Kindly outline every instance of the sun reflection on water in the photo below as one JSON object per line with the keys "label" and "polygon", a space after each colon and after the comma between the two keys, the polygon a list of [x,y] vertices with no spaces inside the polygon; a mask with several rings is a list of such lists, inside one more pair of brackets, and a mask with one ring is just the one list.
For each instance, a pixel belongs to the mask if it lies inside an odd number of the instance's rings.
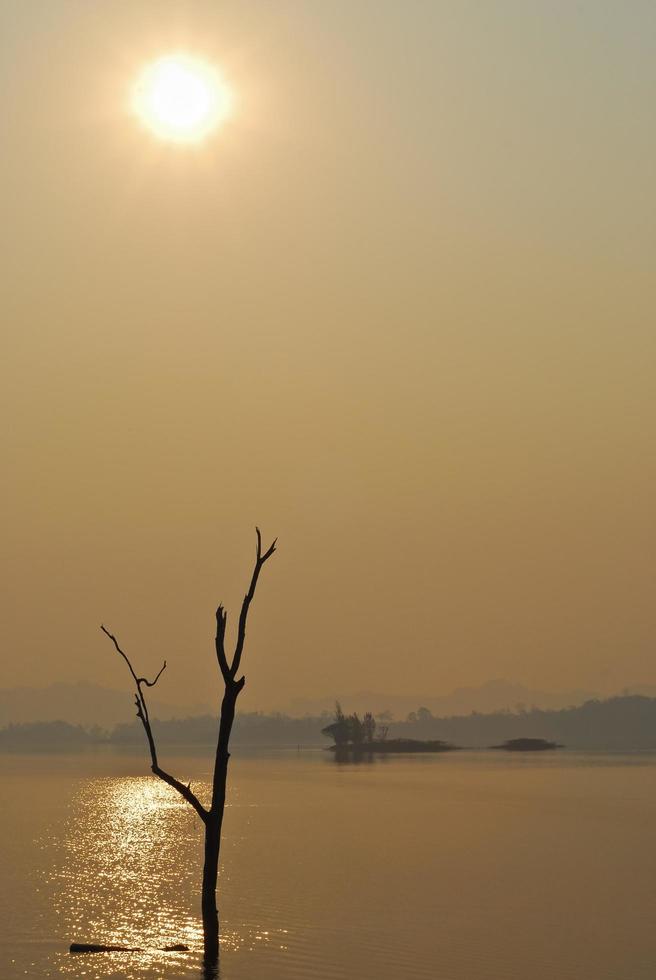
{"label": "sun reflection on water", "polygon": [[[60,954],[56,964],[62,975],[139,980],[149,977],[199,975],[202,955],[202,927],[199,914],[199,897],[202,860],[202,833],[195,813],[168,788],[153,776],[92,779],[84,782],[71,803],[62,852],[51,877],[60,934],[67,946],[71,941],[130,947],[131,951],[86,955]],[[222,920],[221,953],[251,952],[266,947],[286,950],[286,930],[261,928],[250,922]],[[224,841],[226,857],[240,847],[241,836]],[[190,952],[164,952],[164,946],[185,944]],[[223,867],[224,886],[230,881],[230,869]],[[199,784],[198,790],[202,799],[209,788]]]}
{"label": "sun reflection on water", "polygon": [[[202,946],[202,932],[195,906],[201,839],[194,814],[168,788],[152,777],[100,778],[85,783],[73,803],[64,850],[65,860],[55,873],[59,881],[55,899],[63,933],[69,940],[140,948],[140,952],[103,954],[102,976],[136,977],[152,971],[160,960],[176,960],[179,974],[197,965],[197,952]],[[63,973],[82,975],[80,957],[65,956],[59,964]],[[182,943],[190,947],[194,954],[160,952],[164,946]],[[83,966],[93,972],[97,965],[85,960]]]}

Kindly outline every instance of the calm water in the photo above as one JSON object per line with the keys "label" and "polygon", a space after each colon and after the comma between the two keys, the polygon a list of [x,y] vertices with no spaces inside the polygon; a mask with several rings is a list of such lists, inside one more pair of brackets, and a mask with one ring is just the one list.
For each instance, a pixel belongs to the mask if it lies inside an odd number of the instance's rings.
{"label": "calm water", "polygon": [[[289,980],[295,978],[378,980],[554,980],[652,980],[656,964],[656,757],[557,754],[519,757],[467,752],[339,766],[319,751],[232,758],[230,804],[226,817],[220,899],[223,926],[221,980]],[[0,976],[117,978],[198,977],[200,954],[132,953],[74,957],[65,952],[71,941],[118,942],[152,948],[179,941],[199,949],[198,893],[201,853],[200,823],[192,810],[164,785],[144,774],[144,758],[101,754],[72,757],[2,756]],[[204,757],[168,759],[175,774],[193,779],[200,794],[210,770]]]}

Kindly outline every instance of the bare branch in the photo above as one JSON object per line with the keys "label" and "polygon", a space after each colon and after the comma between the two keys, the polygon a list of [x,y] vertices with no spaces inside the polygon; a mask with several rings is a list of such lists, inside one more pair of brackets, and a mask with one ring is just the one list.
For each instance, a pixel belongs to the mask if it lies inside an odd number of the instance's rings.
{"label": "bare branch", "polygon": [[190,784],[186,785],[181,782],[158,766],[153,765],[151,768],[152,772],[178,792],[196,811],[203,822],[207,822],[208,813],[191,789]]}
{"label": "bare branch", "polygon": [[219,605],[216,612],[216,617],[217,627],[215,645],[218,662],[220,667],[221,673],[226,684],[230,682],[231,676],[225,652],[225,636],[227,619],[227,615],[222,605]]}
{"label": "bare branch", "polygon": [[105,626],[101,624],[101,629],[109,638],[113,643],[117,651],[123,657],[138,688],[139,685],[139,679],[136,675],[127,656],[121,648],[115,636],[109,632]]}
{"label": "bare branch", "polygon": [[144,677],[138,679],[139,683],[142,683],[149,687],[154,687],[167,665],[167,661],[164,661],[163,665],[153,681],[149,681]]}
{"label": "bare branch", "polygon": [[[261,568],[275,550],[277,539],[275,539],[266,552],[262,553],[262,541],[260,529],[256,527],[257,548],[256,553],[256,561],[248,591],[244,598],[239,618],[237,642],[230,670],[231,679],[234,680],[239,669],[242,654],[245,641],[246,627],[249,609],[254,596]],[[243,687],[243,677],[241,683]]]}
{"label": "bare branch", "polygon": [[138,677],[128,657],[121,648],[115,636],[108,631],[102,624],[101,629],[113,643],[116,649],[125,661],[134,680],[136,688],[135,701],[138,716],[142,723],[148,742],[151,758],[151,769],[154,774],[177,791],[196,811],[203,822],[207,822],[208,812],[202,805],[190,788],[190,784],[186,786],[159,766],[154,738],[149,718],[145,696],[142,689],[142,684],[151,687],[155,685],[166,666],[166,661],[153,681]]}

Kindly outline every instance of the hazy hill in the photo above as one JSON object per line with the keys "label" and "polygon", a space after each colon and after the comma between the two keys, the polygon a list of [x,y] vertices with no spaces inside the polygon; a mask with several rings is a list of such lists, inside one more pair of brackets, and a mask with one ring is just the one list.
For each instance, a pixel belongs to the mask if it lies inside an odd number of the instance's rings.
{"label": "hazy hill", "polygon": [[656,699],[637,695],[625,695],[602,700],[590,700],[579,706],[555,710],[536,709],[519,712],[500,712],[436,718],[422,714],[416,720],[392,724],[389,732],[401,737],[440,738],[465,747],[485,747],[515,738],[541,738],[562,743],[571,749],[603,749],[615,751],[656,750]]}
{"label": "hazy hill", "polygon": [[[59,683],[42,688],[22,687],[0,690],[0,727],[15,723],[23,723],[62,720],[74,725],[98,726],[109,729],[120,723],[132,720],[135,714],[132,691],[127,686],[125,690],[114,690],[83,682],[73,684]],[[149,698],[151,714],[164,718],[183,717],[201,714],[210,710],[207,705],[176,705]]]}
{"label": "hazy hill", "polygon": [[[326,745],[326,740],[321,734],[321,729],[329,722],[329,716],[296,718],[281,714],[243,713],[236,715],[232,738],[234,745],[261,747]],[[215,745],[219,723],[216,716],[204,715],[198,717],[168,720],[154,719],[152,723],[157,744]],[[116,727],[111,737],[112,742],[118,744],[142,744],[144,740],[143,728],[138,721]]]}
{"label": "hazy hill", "polygon": [[19,750],[40,752],[46,750],[52,750],[60,752],[68,752],[98,744],[104,740],[102,731],[88,731],[80,726],[61,721],[12,724],[0,730],[0,750]]}
{"label": "hazy hill", "polygon": [[[44,688],[24,687],[0,690],[0,727],[13,723],[62,720],[74,725],[96,725],[109,729],[134,718],[133,697],[130,689],[115,690],[84,682],[54,684]],[[346,712],[373,710],[375,714],[389,709],[396,719],[402,720],[419,706],[426,706],[434,715],[445,716],[468,713],[472,711],[491,712],[508,708],[526,707],[557,708],[581,703],[595,696],[588,692],[576,691],[556,694],[536,691],[504,680],[492,680],[478,687],[458,688],[450,694],[441,696],[416,695],[402,696],[367,692],[338,696]],[[164,719],[184,718],[212,712],[206,704],[171,704],[149,695],[150,715]],[[285,713],[294,717],[318,717],[333,710],[336,696],[331,695],[318,699],[295,700]]]}
{"label": "hazy hill", "polygon": [[[555,708],[524,708],[472,711],[469,705],[527,689],[501,682],[493,682],[476,689],[461,689],[448,698],[396,699],[402,706],[401,719],[389,722],[389,737],[441,739],[466,747],[484,747],[514,738],[532,737],[561,742],[570,748],[623,749],[656,749],[656,698],[631,693],[603,700],[589,699],[580,705]],[[88,743],[87,734],[77,727],[106,729],[112,743],[142,745],[144,736],[140,725],[135,719],[131,694],[83,683],[53,685],[48,688],[22,688],[0,691],[0,729],[12,725],[21,727],[0,737],[0,744],[59,744]],[[297,717],[282,714],[255,712],[238,713],[234,730],[234,745],[269,746],[326,745],[320,733],[331,713],[324,711]],[[211,745],[216,738],[217,718],[205,708],[152,701],[151,712],[158,740],[165,744]],[[429,705],[458,702],[461,697],[467,703],[464,711],[437,714]],[[381,710],[363,694],[354,708],[345,697],[342,702],[345,711],[373,709],[376,715]],[[66,722],[68,727],[53,727],[54,722]],[[99,732],[93,733],[91,742],[103,736]],[[471,695],[484,693],[478,702]]]}
{"label": "hazy hill", "polygon": [[[515,738],[541,738],[561,743],[571,749],[604,749],[617,751],[656,750],[656,698],[631,695],[599,700],[589,700],[582,705],[555,710],[506,711],[439,717],[434,717],[425,708],[415,712],[413,719],[389,724],[389,738],[441,739],[463,747],[483,748]],[[234,744],[258,746],[327,745],[328,741],[319,734],[327,719],[327,715],[293,718],[288,716],[248,713],[237,716],[234,731]],[[154,723],[157,739],[163,744],[212,744],[216,736],[216,718],[206,716],[182,720]],[[143,733],[137,722],[118,728],[111,738],[116,742],[143,742]]]}
{"label": "hazy hill", "polygon": [[461,687],[445,695],[416,694],[407,696],[363,691],[352,694],[339,694],[316,699],[294,699],[286,710],[292,715],[319,715],[325,711],[332,711],[336,699],[347,713],[371,710],[375,714],[390,710],[395,719],[401,720],[420,705],[426,707],[436,716],[448,716],[468,713],[475,711],[486,713],[507,709],[530,708],[557,709],[581,704],[598,696],[595,692],[580,690],[561,692],[547,692],[536,690],[502,679],[493,679],[479,686]]}

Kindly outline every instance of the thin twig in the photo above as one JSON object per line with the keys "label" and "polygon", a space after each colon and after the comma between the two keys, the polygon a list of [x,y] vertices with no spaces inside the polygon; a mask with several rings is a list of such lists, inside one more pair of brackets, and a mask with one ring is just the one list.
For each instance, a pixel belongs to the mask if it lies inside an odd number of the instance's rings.
{"label": "thin twig", "polygon": [[149,681],[144,677],[137,679],[140,684],[142,683],[149,687],[154,687],[167,665],[167,661],[164,661],[163,665],[153,681]]}

